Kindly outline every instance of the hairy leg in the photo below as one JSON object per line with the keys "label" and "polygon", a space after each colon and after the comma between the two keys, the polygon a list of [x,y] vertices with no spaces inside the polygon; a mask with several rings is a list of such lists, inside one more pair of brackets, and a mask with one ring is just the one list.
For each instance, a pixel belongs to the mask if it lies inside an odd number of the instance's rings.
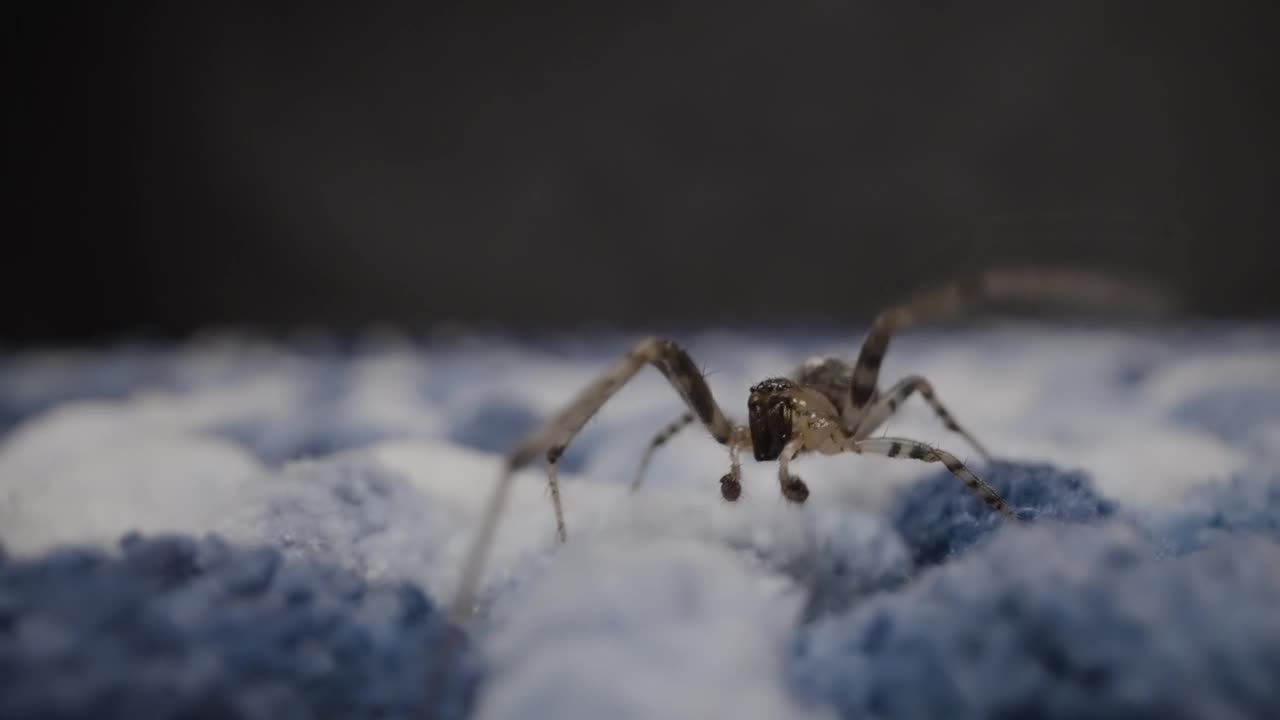
{"label": "hairy leg", "polygon": [[987,461],[991,460],[991,455],[978,440],[962,427],[936,397],[932,384],[926,379],[920,376],[910,376],[898,382],[869,407],[853,434],[858,438],[866,438],[896,412],[899,408],[913,393],[917,393],[933,410],[936,415],[947,429],[960,435]]}
{"label": "hairy leg", "polygon": [[637,491],[642,483],[648,467],[655,452],[675,435],[690,424],[694,423],[696,416],[691,412],[686,412],[678,418],[664,426],[651,440],[642,458],[630,488],[632,492]]}
{"label": "hairy leg", "polygon": [[980,498],[992,509],[1014,519],[1018,519],[1008,504],[992,487],[970,470],[952,454],[918,441],[901,438],[875,438],[859,440],[851,439],[845,442],[845,449],[850,452],[882,455],[887,457],[917,460],[925,462],[940,462],[972,492]]}
{"label": "hairy leg", "polygon": [[1153,315],[1168,311],[1174,304],[1173,299],[1161,289],[1128,279],[1085,271],[1030,269],[1004,269],[985,272],[972,282],[947,284],[935,290],[917,295],[905,304],[885,310],[877,316],[862,345],[851,379],[850,396],[853,408],[866,408],[874,399],[881,364],[894,335],[916,324],[954,316],[986,302],[1011,302],[1062,306],[1093,311],[1113,311],[1130,315]]}
{"label": "hairy leg", "polygon": [[561,499],[558,478],[558,463],[562,450],[557,452],[554,448],[553,451],[548,451],[547,459],[548,485],[551,497],[556,526],[558,541],[563,542],[567,541],[567,530],[564,518],[563,507]]}
{"label": "hairy leg", "polygon": [[508,462],[517,468],[525,466],[539,455],[557,449],[562,451],[580,430],[618,390],[646,365],[653,365],[668,379],[694,415],[702,422],[712,436],[721,444],[729,442],[733,426],[716,403],[702,374],[687,353],[672,341],[656,338],[649,338],[637,344],[622,358],[576,396],[572,402],[530,434],[508,454]]}
{"label": "hairy leg", "polygon": [[559,537],[566,538],[556,466],[567,445],[608,400],[646,365],[653,365],[664,375],[686,404],[717,441],[727,445],[740,441],[735,435],[735,428],[717,404],[702,374],[687,353],[672,341],[651,337],[639,343],[576,396],[567,406],[532,432],[507,454],[502,471],[483,514],[478,532],[465,559],[451,611],[456,619],[469,615],[490,548],[511,490],[515,472],[544,454],[548,463],[548,478]]}

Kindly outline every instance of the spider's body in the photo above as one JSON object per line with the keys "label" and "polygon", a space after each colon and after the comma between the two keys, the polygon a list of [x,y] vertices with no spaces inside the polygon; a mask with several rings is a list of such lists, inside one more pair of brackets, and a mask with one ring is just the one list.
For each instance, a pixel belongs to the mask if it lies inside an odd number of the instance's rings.
{"label": "spider's body", "polygon": [[748,424],[753,454],[757,461],[777,460],[787,443],[794,439],[801,440],[801,452],[815,450],[829,441],[833,434],[837,411],[830,397],[813,388],[805,387],[785,378],[775,378],[759,383],[751,388],[748,404]]}
{"label": "spider's body", "polygon": [[[803,385],[786,378],[774,378],[759,383],[751,388],[748,404],[748,425],[753,456],[758,461],[778,461],[790,445],[792,458],[808,451],[834,455],[842,451],[842,431],[835,399],[817,387]],[[804,502],[808,496],[808,488],[798,478],[787,476],[781,484],[783,496],[794,502]],[[733,472],[721,479],[722,494],[726,499],[735,500],[741,495],[740,480]]]}
{"label": "spider's body", "polygon": [[751,430],[754,457],[760,461],[776,460],[788,441],[794,438],[800,442],[800,453],[813,452],[836,454],[843,450],[841,441],[844,437],[858,435],[860,420],[864,416],[863,409],[850,404],[848,384],[832,377],[829,372],[835,366],[848,367],[835,358],[820,358],[801,367],[789,378],[773,378],[751,387],[748,405],[749,426]]}
{"label": "spider's body", "polygon": [[[810,493],[802,481],[786,472],[789,461],[808,452],[831,455],[847,452],[868,452],[912,459],[944,462],[995,509],[1008,514],[1009,510],[993,491],[947,454],[914,441],[899,439],[886,445],[870,437],[910,394],[917,393],[929,403],[947,428],[961,434],[984,457],[990,456],[981,445],[958,425],[947,410],[936,400],[930,383],[916,375],[899,382],[884,396],[875,388],[860,405],[853,395],[858,368],[834,357],[817,357],[800,366],[788,377],[770,378],[751,386],[747,404],[747,425],[733,427],[722,442],[730,447],[731,469],[721,480],[721,495],[727,500],[737,500],[741,494],[737,450],[750,450],[756,461],[779,461],[780,488],[785,499],[803,503]],[[653,453],[679,431],[699,418],[698,413],[686,412],[653,437],[631,487],[638,490]],[[652,343],[660,347],[656,352],[678,356],[684,352],[669,341],[653,339],[641,344]],[[694,389],[689,396],[696,397],[700,394]]]}
{"label": "spider's body", "polygon": [[641,341],[559,412],[523,440],[506,458],[504,473],[494,493],[463,573],[453,612],[466,616],[515,471],[542,456],[547,460],[550,493],[560,540],[567,538],[555,468],[568,443],[601,407],[641,369],[650,364],[663,374],[687,406],[687,411],[653,436],[631,488],[637,490],[652,454],[677,432],[696,421],[729,453],[729,471],[720,480],[722,498],[733,502],[742,495],[739,453],[748,450],[757,461],[777,461],[780,492],[789,501],[800,504],[809,498],[809,488],[789,471],[790,462],[803,453],[853,453],[941,463],[994,511],[1016,519],[1007,502],[954,455],[921,442],[904,438],[872,437],[875,432],[912,394],[919,394],[947,429],[960,435],[984,458],[991,457],[972,435],[965,431],[936,397],[932,386],[924,377],[910,376],[881,391],[879,384],[880,367],[893,335],[917,322],[947,316],[983,299],[1054,300],[1075,305],[1159,309],[1165,298],[1148,291],[1088,274],[1014,271],[988,273],[971,285],[950,285],[878,314],[853,365],[836,358],[815,358],[795,370],[790,376],[763,380],[749,389],[746,424],[734,423],[719,407],[700,370],[686,351],[670,339],[652,338]]}
{"label": "spider's body", "polygon": [[[748,405],[749,426],[752,432],[753,455],[757,461],[775,461],[792,435],[801,439],[801,453],[811,451],[827,454],[841,453],[840,432],[856,436],[866,407],[851,403],[850,384],[853,368],[838,358],[818,356],[798,368],[789,377],[768,379],[751,387]],[[878,392],[872,395],[872,404],[878,398]]]}
{"label": "spider's body", "polygon": [[[791,413],[800,415],[794,422],[801,424],[793,430],[806,435],[801,451],[814,451],[830,454],[841,452],[839,444],[831,441],[838,436],[834,431],[839,427],[851,434],[857,434],[867,406],[860,406],[852,403],[851,386],[853,367],[836,357],[816,357],[797,368],[789,377],[769,379],[752,387],[748,406],[752,429],[755,459],[763,461],[776,459],[783,446],[766,443],[764,452],[755,435],[757,408],[774,406],[785,403]],[[873,404],[878,398],[879,392],[873,392],[871,399]]]}

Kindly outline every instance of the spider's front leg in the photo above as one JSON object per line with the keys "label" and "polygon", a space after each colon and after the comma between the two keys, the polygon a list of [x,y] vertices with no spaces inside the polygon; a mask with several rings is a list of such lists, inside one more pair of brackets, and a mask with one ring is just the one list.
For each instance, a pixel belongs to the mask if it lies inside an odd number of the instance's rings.
{"label": "spider's front leg", "polygon": [[502,472],[482,516],[480,528],[465,561],[452,609],[454,617],[464,617],[469,613],[480,576],[513,483],[514,473],[542,456],[548,462],[548,479],[559,538],[564,541],[566,534],[556,469],[560,458],[570,442],[607,401],[646,365],[652,365],[664,375],[694,415],[698,418],[717,442],[730,447],[732,468],[721,482],[724,498],[733,500],[741,492],[736,451],[744,438],[749,439],[744,428],[735,428],[717,404],[702,374],[687,353],[673,341],[650,337],[634,346],[617,362],[583,390],[563,409],[532,432],[506,456]]}
{"label": "spider's front leg", "polygon": [[638,344],[625,354],[623,358],[579,394],[569,405],[531,434],[508,455],[507,468],[512,472],[531,462],[540,454],[544,454],[548,465],[548,479],[559,538],[563,541],[567,536],[560,497],[557,470],[558,462],[568,445],[590,418],[647,363],[656,367],[673,386],[689,408],[688,414],[700,420],[714,439],[722,444],[733,445],[734,428],[716,402],[703,376],[686,351],[670,340],[651,338]]}
{"label": "spider's front leg", "polygon": [[847,438],[843,447],[848,452],[877,454],[892,458],[899,458],[917,460],[925,462],[940,462],[973,493],[981,499],[992,509],[1016,520],[1020,519],[997,491],[971,471],[957,458],[952,454],[918,441],[902,438],[879,438],[858,440]]}
{"label": "spider's front leg", "polygon": [[909,376],[896,384],[885,393],[868,408],[852,434],[855,438],[865,439],[887,420],[913,394],[918,394],[932,409],[945,428],[960,435],[987,461],[991,461],[991,455],[979,441],[959,424],[943,404],[937,399],[932,384],[922,376]]}

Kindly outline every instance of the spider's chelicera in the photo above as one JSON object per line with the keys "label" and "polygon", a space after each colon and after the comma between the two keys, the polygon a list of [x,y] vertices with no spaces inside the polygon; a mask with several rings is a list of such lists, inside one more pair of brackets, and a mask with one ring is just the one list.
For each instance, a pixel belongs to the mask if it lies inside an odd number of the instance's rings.
{"label": "spider's chelicera", "polygon": [[687,352],[670,339],[650,338],[639,342],[564,408],[529,435],[507,455],[503,475],[496,487],[463,570],[453,609],[455,616],[466,616],[516,470],[543,456],[547,463],[550,494],[560,540],[567,537],[557,478],[557,464],[567,445],[608,400],[647,364],[661,372],[683,400],[688,410],[652,437],[631,487],[638,490],[653,453],[680,430],[698,421],[728,451],[729,471],[719,480],[722,498],[736,502],[742,494],[739,454],[748,450],[757,461],[776,461],[781,495],[793,503],[804,503],[811,493],[804,482],[790,473],[789,464],[803,453],[835,454],[852,453],[940,463],[993,511],[1017,519],[1005,499],[951,453],[916,440],[873,435],[911,395],[919,395],[947,429],[958,434],[986,460],[991,456],[939,401],[928,379],[911,375],[882,391],[879,387],[880,366],[894,334],[920,321],[948,316],[978,300],[1001,299],[1065,302],[1074,305],[1160,310],[1166,298],[1150,291],[1090,274],[1018,271],[985,273],[976,283],[950,285],[878,314],[853,365],[832,357],[813,358],[786,377],[767,379],[749,388],[746,424],[735,423],[721,410],[702,374]]}
{"label": "spider's chelicera", "polygon": [[786,378],[773,378],[757,384],[751,388],[748,404],[748,419],[754,456],[757,461],[770,461],[778,458],[786,444],[793,437],[792,416],[800,402],[792,395],[800,387]]}

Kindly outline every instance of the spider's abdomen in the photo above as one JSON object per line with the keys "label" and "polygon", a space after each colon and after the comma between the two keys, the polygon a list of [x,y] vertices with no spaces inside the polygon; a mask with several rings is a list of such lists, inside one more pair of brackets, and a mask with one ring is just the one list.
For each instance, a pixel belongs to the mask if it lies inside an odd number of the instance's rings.
{"label": "spider's abdomen", "polygon": [[833,357],[815,357],[794,371],[793,376],[797,383],[802,386],[818,392],[826,396],[839,411],[843,410],[849,402],[851,387],[852,367],[840,359]]}
{"label": "spider's abdomen", "polygon": [[768,461],[777,459],[794,434],[793,421],[793,402],[792,393],[798,386],[791,381],[781,377],[764,381],[752,387],[748,403],[748,421],[752,441],[753,455],[757,461]]}

